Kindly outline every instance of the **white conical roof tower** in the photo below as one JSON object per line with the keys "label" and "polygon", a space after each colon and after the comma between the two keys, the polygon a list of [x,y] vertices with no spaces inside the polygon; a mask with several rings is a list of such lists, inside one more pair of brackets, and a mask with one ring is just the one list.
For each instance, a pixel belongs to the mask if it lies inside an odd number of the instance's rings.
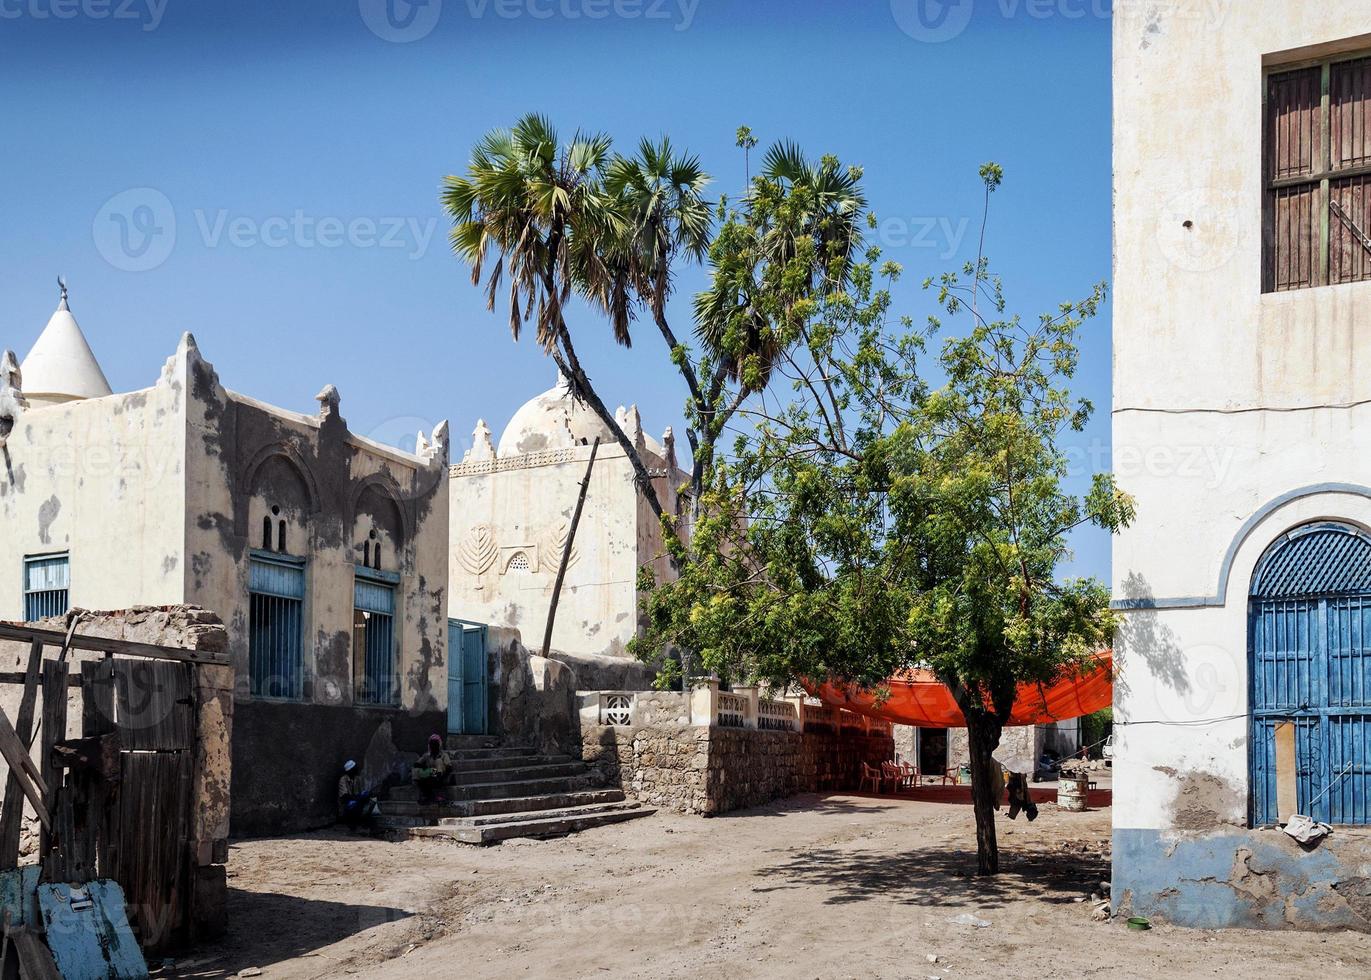
{"label": "white conical roof tower", "polygon": [[106,396],[112,393],[108,382],[68,305],[66,286],[59,277],[61,296],[58,308],[21,365],[25,396],[31,406],[58,404],[75,400]]}

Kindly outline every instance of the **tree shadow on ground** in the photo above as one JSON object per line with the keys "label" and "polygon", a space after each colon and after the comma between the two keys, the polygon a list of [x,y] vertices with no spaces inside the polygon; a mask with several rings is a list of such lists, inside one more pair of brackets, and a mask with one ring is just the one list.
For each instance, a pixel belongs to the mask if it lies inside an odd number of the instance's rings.
{"label": "tree shadow on ground", "polygon": [[714,822],[759,817],[778,817],[797,812],[836,814],[866,814],[877,813],[898,808],[894,803],[874,805],[871,798],[860,798],[853,794],[831,797],[808,793],[750,808],[732,811],[710,817]]}
{"label": "tree shadow on ground", "polygon": [[874,900],[911,905],[974,903],[984,908],[999,908],[1028,898],[1053,904],[1074,903],[1110,876],[1109,858],[1096,851],[1067,850],[1016,852],[1001,850],[999,876],[977,876],[975,850],[939,846],[935,849],[897,853],[819,849],[798,852],[784,862],[759,870],[758,875],[769,883],[754,890],[770,891],[785,887],[822,888],[830,892],[824,904],[845,904]]}
{"label": "tree shadow on ground", "polygon": [[[248,967],[266,968],[274,963],[310,954],[383,923],[411,918],[413,914],[403,909],[315,900],[271,892],[254,892],[230,888],[228,894],[226,932],[217,939],[205,941],[178,957],[173,966],[158,970],[158,961],[148,963],[156,977],[201,978],[205,980],[232,977]],[[321,970],[330,960],[320,959]]]}

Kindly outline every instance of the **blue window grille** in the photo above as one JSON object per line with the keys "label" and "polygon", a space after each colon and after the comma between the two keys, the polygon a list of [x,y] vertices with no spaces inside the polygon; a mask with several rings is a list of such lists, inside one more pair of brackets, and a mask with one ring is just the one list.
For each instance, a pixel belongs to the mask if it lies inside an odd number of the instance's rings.
{"label": "blue window grille", "polygon": [[399,701],[399,676],[395,624],[397,577],[359,566],[355,570],[354,603],[354,698],[357,703],[376,705],[397,705]]}
{"label": "blue window grille", "polygon": [[251,694],[256,697],[298,699],[303,698],[303,659],[305,572],[303,560],[254,552],[250,560],[249,577],[249,661]]}
{"label": "blue window grille", "polygon": [[1277,735],[1289,725],[1296,757],[1293,779],[1297,812],[1331,824],[1371,824],[1371,542],[1364,533],[1342,524],[1320,523],[1297,528],[1271,546],[1256,567],[1249,602],[1249,654],[1252,715],[1251,766],[1251,818],[1257,826],[1278,822]]}
{"label": "blue window grille", "polygon": [[24,616],[26,621],[34,621],[65,614],[69,608],[70,564],[68,554],[28,557],[24,559]]}

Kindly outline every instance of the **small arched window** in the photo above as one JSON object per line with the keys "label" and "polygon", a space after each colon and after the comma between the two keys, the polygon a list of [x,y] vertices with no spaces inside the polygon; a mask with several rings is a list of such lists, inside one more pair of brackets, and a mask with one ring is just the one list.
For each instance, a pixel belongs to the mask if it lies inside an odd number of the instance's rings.
{"label": "small arched window", "polygon": [[374,543],[372,547],[372,560],[370,566],[377,571],[381,570],[381,543],[378,537],[377,532],[373,529],[370,533],[369,538]]}
{"label": "small arched window", "polygon": [[371,567],[370,541],[364,541],[363,546],[363,567]]}
{"label": "small arched window", "polygon": [[507,567],[508,571],[514,573],[527,573],[531,571],[531,565],[526,552],[519,551],[511,559]]}
{"label": "small arched window", "polygon": [[268,516],[263,517],[263,525],[262,546],[263,550],[271,551],[272,545],[272,519]]}
{"label": "small arched window", "polygon": [[278,524],[278,551],[283,553],[287,552],[286,524],[285,520],[280,520]]}

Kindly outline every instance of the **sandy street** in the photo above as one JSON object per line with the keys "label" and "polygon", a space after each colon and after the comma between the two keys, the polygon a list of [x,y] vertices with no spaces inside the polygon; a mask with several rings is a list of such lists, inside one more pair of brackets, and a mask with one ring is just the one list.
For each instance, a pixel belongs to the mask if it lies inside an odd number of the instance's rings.
{"label": "sandy street", "polygon": [[[1091,919],[1091,904],[1080,900],[1107,875],[1108,811],[1069,815],[1048,806],[1034,825],[1000,819],[1006,873],[990,884],[972,878],[971,821],[968,806],[811,794],[759,809],[707,820],[664,815],[549,842],[515,841],[488,848],[430,842],[391,843],[327,834],[239,843],[231,854],[231,934],[165,972],[166,976],[226,977],[257,967],[266,978],[310,978],[353,974],[369,977],[679,977],[721,975],[736,977],[1227,977],[1258,969],[1271,976],[1328,980],[1371,976],[1371,937],[1352,934],[1206,932],[1159,928],[1143,934]],[[962,912],[991,923],[983,928],[948,921]]]}

